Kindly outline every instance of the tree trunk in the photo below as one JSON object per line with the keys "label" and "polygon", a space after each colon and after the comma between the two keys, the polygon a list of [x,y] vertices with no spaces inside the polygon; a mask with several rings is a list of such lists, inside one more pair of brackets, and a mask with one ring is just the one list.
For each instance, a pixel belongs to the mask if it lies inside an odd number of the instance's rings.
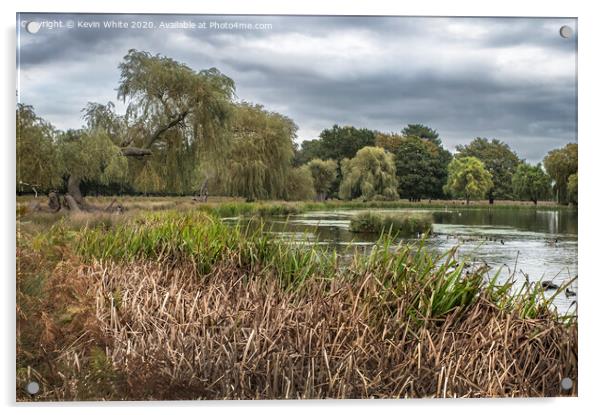
{"label": "tree trunk", "polygon": [[74,197],[70,194],[66,194],[64,198],[67,205],[69,209],[73,212],[79,212],[80,208]]}
{"label": "tree trunk", "polygon": [[68,181],[67,185],[67,189],[68,193],[80,207],[83,207],[84,203],[83,197],[80,189],[81,179],[73,175],[70,175]]}
{"label": "tree trunk", "polygon": [[466,203],[468,206],[469,202],[469,198],[466,199]]}
{"label": "tree trunk", "polygon": [[58,212],[61,208],[61,206],[58,194],[55,192],[50,192],[49,194],[49,198],[48,205],[51,212]]}
{"label": "tree trunk", "polygon": [[537,203],[537,199],[533,199],[532,202],[533,200],[534,205],[537,205],[538,201]]}

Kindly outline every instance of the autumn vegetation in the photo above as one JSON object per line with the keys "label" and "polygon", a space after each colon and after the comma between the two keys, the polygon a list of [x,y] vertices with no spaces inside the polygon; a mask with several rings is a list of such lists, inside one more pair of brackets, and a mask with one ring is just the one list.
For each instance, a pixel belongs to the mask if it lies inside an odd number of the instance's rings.
{"label": "autumn vegetation", "polygon": [[[215,68],[198,70],[164,56],[131,49],[118,67],[117,97],[126,109],[121,114],[112,102],[84,104],[81,128],[60,131],[25,104],[17,106],[17,400],[259,399],[550,396],[577,394],[577,386],[563,393],[559,383],[564,376],[577,380],[577,316],[557,314],[540,283],[528,283],[520,287],[461,261],[455,249],[438,256],[422,244],[398,245],[398,234],[427,237],[433,220],[426,215],[401,215],[367,212],[352,218],[351,231],[376,233],[380,238],[369,251],[338,252],[310,242],[292,245],[276,239],[265,229],[262,218],[340,207],[385,208],[446,204],[469,209],[485,204],[491,208],[520,207],[543,209],[577,204],[577,143],[551,151],[539,164],[529,165],[501,140],[478,138],[449,152],[435,129],[412,123],[396,132],[381,132],[359,127],[332,125],[313,140],[296,143],[298,127],[292,119],[261,104],[237,99],[235,81]],[[225,225],[222,217],[251,216],[257,226]],[[23,387],[33,379],[42,386],[39,395],[29,396]]]}
{"label": "autumn vegetation", "polygon": [[[350,252],[350,258],[312,245],[293,246],[274,239],[264,231],[224,225],[213,212],[171,210],[120,216],[121,220],[73,223],[72,215],[39,233],[23,234],[18,240],[17,305],[17,398],[21,400],[258,399],[549,396],[562,395],[561,378],[577,379],[577,329],[575,316],[557,315],[539,284],[526,284],[517,291],[510,284],[462,262],[453,250],[437,258],[422,246],[396,245],[386,233],[368,254]],[[33,378],[42,386],[35,398],[25,394],[24,385]]]}

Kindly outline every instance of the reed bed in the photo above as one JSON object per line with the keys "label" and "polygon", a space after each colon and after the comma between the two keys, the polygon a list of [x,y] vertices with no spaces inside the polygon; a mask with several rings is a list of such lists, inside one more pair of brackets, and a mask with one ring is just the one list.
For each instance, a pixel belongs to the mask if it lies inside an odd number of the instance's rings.
{"label": "reed bed", "polygon": [[[483,270],[468,272],[453,251],[439,258],[419,246],[395,246],[386,234],[368,256],[357,254],[344,267],[335,253],[311,247],[292,247],[266,237],[261,231],[226,227],[214,216],[199,212],[186,214],[158,213],[107,228],[91,227],[75,232],[56,225],[42,238],[18,242],[18,290],[17,399],[32,400],[23,390],[24,383],[33,378],[43,386],[37,400],[278,399],[556,396],[563,393],[559,384],[565,376],[577,380],[577,319],[560,317],[548,307],[536,284],[514,294],[509,285],[487,278]],[[568,394],[577,395],[577,383]]]}
{"label": "reed bed", "polygon": [[374,233],[378,234],[385,233],[416,236],[418,234],[425,234],[431,230],[433,222],[432,216],[424,213],[411,213],[401,212],[387,213],[370,211],[366,211],[355,214],[351,219],[349,228],[351,232],[362,233]]}

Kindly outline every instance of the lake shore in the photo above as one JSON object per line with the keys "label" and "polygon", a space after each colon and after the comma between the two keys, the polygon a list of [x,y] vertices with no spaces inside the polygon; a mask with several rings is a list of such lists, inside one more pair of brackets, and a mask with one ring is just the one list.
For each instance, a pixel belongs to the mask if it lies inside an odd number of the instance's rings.
{"label": "lake shore", "polygon": [[[273,239],[267,233],[223,224],[217,212],[171,210],[163,212],[128,213],[116,221],[104,221],[94,217],[66,218],[46,228],[24,229],[17,241],[18,344],[17,348],[18,400],[28,400],[21,383],[34,377],[43,387],[37,400],[110,399],[165,399],[346,398],[556,396],[563,394],[559,381],[566,376],[577,379],[577,318],[563,317],[549,310],[540,285],[528,285],[520,294],[512,293],[507,283],[485,279],[482,269],[470,271],[449,252],[442,267],[432,253],[401,246],[394,249],[386,236],[369,255],[357,255],[345,269],[340,267],[336,253],[317,249],[298,249]],[[577,386],[567,393],[577,395]]]}

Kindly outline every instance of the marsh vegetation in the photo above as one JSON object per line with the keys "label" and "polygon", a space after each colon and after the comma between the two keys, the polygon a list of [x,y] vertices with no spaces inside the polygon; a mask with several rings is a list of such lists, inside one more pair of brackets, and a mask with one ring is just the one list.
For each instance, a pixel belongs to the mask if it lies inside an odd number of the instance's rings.
{"label": "marsh vegetation", "polygon": [[[577,298],[570,307],[558,308],[558,298],[576,286],[577,143],[552,151],[538,164],[530,165],[502,141],[477,137],[451,154],[435,129],[416,123],[390,133],[349,126],[326,127],[316,139],[295,144],[297,125],[288,117],[260,105],[235,99],[235,82],[216,68],[196,70],[167,57],[130,49],[119,66],[118,96],[127,109],[120,115],[113,103],[88,103],[83,110],[83,127],[62,132],[24,103],[17,107],[17,399],[34,400],[23,388],[32,379],[42,385],[36,400],[243,399],[551,396],[561,395],[561,378],[577,379]],[[567,276],[545,285],[529,260],[543,242],[557,244],[557,261],[544,262],[546,278],[558,262],[570,269]],[[571,231],[530,229],[543,221],[567,224]]]}
{"label": "marsh vegetation", "polygon": [[495,277],[487,278],[484,269],[468,270],[452,251],[436,256],[422,245],[396,245],[385,233],[368,253],[358,253],[342,268],[338,252],[316,246],[294,246],[275,239],[261,229],[226,225],[214,214],[200,211],[183,212],[170,210],[128,217],[109,223],[70,224],[68,217],[37,233],[20,235],[18,246],[18,342],[17,355],[19,399],[30,399],[22,391],[22,382],[35,378],[43,387],[37,400],[130,399],[314,398],[500,396],[552,396],[560,394],[560,377],[576,377],[576,318],[555,313],[539,284],[525,285],[518,291]]}

